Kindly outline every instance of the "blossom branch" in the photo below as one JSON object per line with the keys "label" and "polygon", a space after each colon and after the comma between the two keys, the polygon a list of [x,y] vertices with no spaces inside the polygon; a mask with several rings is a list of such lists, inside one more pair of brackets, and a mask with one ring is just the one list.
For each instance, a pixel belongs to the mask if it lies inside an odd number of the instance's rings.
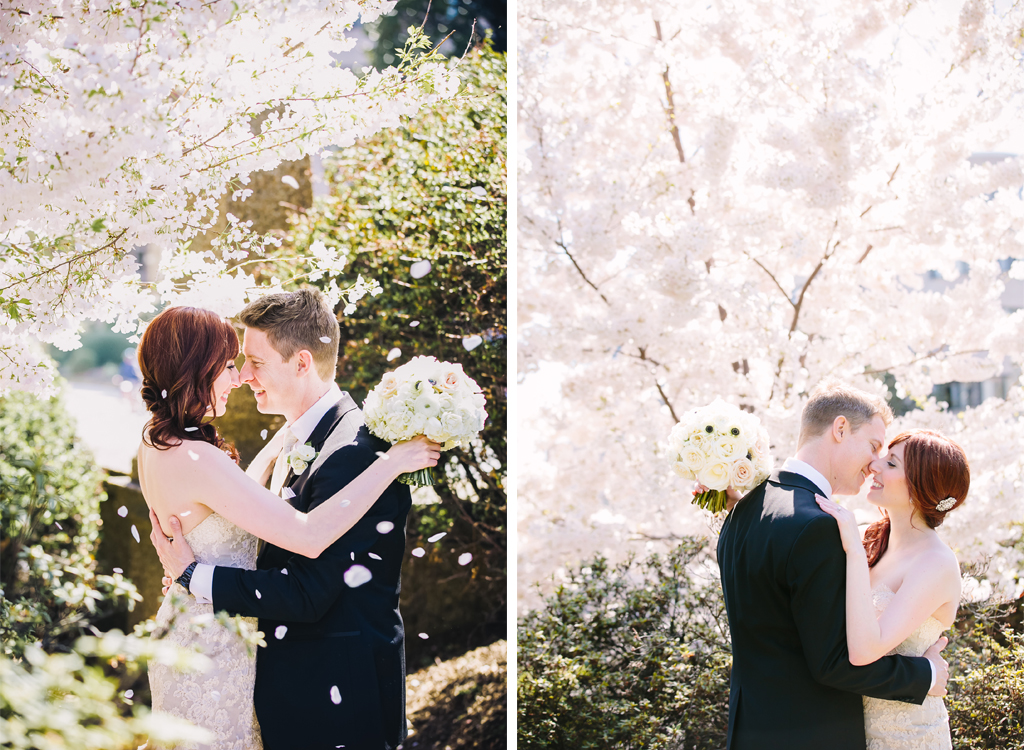
{"label": "blossom branch", "polygon": [[[667,99],[666,113],[670,123],[670,130],[680,163],[685,163],[684,151],[681,142],[681,138],[678,126],[676,120],[673,92],[669,72],[669,67],[667,64],[662,72],[662,77]],[[660,21],[655,20],[656,36],[659,42],[663,41]],[[693,207],[691,204],[691,212]]]}

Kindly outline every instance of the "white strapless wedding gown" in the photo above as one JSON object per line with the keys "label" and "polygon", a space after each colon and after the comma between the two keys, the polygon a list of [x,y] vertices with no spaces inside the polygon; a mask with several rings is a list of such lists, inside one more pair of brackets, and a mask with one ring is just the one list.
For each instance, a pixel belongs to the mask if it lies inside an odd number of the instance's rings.
{"label": "white strapless wedding gown", "polygon": [[[150,662],[149,673],[153,710],[175,715],[213,732],[216,738],[211,745],[179,746],[182,750],[262,750],[262,744],[253,701],[253,692],[256,666],[254,653],[251,657],[239,636],[214,621],[194,632],[190,628],[190,621],[205,614],[208,620],[213,614],[212,605],[199,603],[175,582],[157,613],[157,625],[171,628],[165,638],[170,642],[183,647],[196,646],[215,663],[209,672],[182,673],[172,667]],[[254,570],[257,554],[257,539],[217,514],[212,514],[184,536],[198,561],[202,563]],[[187,599],[187,610],[175,618],[170,593]],[[258,618],[244,618],[256,630]]]}
{"label": "white strapless wedding gown", "polygon": [[[950,750],[952,746],[947,712],[941,697],[927,696],[923,704],[918,705],[863,696],[867,750]],[[905,640],[889,653],[910,656],[921,656],[939,637],[945,628],[934,617],[930,617]],[[875,609],[881,615],[896,594],[883,583],[872,590]]]}

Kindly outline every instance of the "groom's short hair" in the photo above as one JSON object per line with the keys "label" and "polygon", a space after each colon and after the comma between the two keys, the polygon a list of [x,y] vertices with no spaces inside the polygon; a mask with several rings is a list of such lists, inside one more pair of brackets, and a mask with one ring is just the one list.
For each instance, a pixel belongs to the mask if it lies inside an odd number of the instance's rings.
{"label": "groom's short hair", "polygon": [[893,419],[893,412],[884,399],[852,387],[832,378],[820,382],[812,392],[801,413],[801,424],[798,447],[806,442],[823,434],[831,427],[837,417],[844,416],[855,431],[878,415],[888,427]]}
{"label": "groom's short hair", "polygon": [[333,381],[335,377],[340,341],[340,328],[332,308],[324,296],[317,289],[302,289],[297,291],[271,294],[260,298],[248,304],[235,319],[247,328],[253,328],[266,333],[270,345],[287,361],[297,352],[304,349],[311,353],[318,374],[323,381]]}

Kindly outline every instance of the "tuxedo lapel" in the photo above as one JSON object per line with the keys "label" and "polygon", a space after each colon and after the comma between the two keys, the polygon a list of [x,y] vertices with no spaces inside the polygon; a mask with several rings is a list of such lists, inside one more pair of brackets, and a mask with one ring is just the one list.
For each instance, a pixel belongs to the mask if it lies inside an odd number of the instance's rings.
{"label": "tuxedo lapel", "polygon": [[[347,414],[358,408],[354,401],[347,392],[343,392],[341,398],[320,420],[307,441],[317,452],[321,451],[329,435]],[[296,475],[290,470],[283,486],[289,489],[295,494],[290,498],[285,501],[300,510],[305,510],[300,498],[304,486],[314,468],[312,462],[302,474]],[[268,546],[261,541],[257,561],[258,568]]]}
{"label": "tuxedo lapel", "polygon": [[[342,397],[324,416],[317,425],[307,442],[311,445],[318,454],[323,452],[328,439],[342,420],[351,412],[358,409],[354,401],[347,392],[343,392]],[[304,472],[297,476],[291,474],[286,484],[296,495],[291,501],[293,505],[301,510],[305,510],[304,505],[299,499],[308,480],[322,462],[315,460],[309,464]]]}

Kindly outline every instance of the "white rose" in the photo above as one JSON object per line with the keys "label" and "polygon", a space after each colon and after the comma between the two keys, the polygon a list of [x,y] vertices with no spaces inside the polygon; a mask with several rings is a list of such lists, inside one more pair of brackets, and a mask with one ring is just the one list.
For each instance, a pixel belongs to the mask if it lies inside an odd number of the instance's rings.
{"label": "white rose", "polygon": [[316,456],[316,452],[312,446],[307,444],[295,447],[293,453],[298,459],[306,462],[310,462]]}
{"label": "white rose", "polygon": [[698,481],[710,489],[719,490],[724,490],[728,488],[730,480],[730,468],[728,464],[722,461],[712,461],[705,465],[705,466],[697,476]]}
{"label": "white rose", "polygon": [[741,458],[733,463],[730,469],[730,486],[734,487],[740,490],[747,490],[751,489],[755,482],[756,477],[755,472],[755,468],[751,461],[745,458]]}
{"label": "white rose", "polygon": [[707,459],[703,451],[693,446],[685,447],[680,453],[679,461],[690,473],[695,474],[703,469],[707,462]]}
{"label": "white rose", "polygon": [[716,456],[724,461],[730,461],[743,455],[739,442],[734,438],[726,436],[721,437],[714,441],[711,452]]}
{"label": "white rose", "polygon": [[293,471],[296,475],[302,474],[307,468],[307,463],[303,461],[296,458],[293,458],[290,462],[291,467]]}

